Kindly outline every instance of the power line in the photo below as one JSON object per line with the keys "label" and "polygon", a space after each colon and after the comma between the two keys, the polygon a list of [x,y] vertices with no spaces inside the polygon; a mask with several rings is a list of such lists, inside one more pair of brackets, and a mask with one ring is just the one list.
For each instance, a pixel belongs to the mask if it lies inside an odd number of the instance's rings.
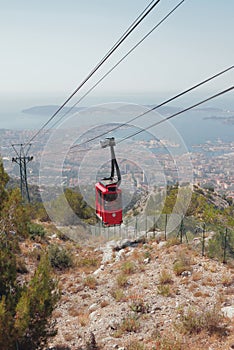
{"label": "power line", "polygon": [[97,81],[84,95],[80,97],[78,101],[69,108],[69,110],[62,115],[47,131],[47,132],[54,128],[56,124],[57,124],[66,116],[70,113],[72,109],[78,105],[82,100],[100,84],[110,73],[134,51],[146,38],[152,34],[154,30],[158,28],[167,18],[175,12],[178,7],[182,5],[182,3],[186,0],[182,0],[165,16],[139,41],[117,62],[114,66]]}
{"label": "power line", "polygon": [[149,129],[177,116],[194,108],[217,97],[218,97],[234,89],[234,86],[232,86],[210,97],[195,104],[184,109],[183,110],[173,114],[155,123],[151,124],[151,125],[132,134],[124,138],[117,142],[116,143],[118,144],[126,140],[143,132]]}
{"label": "power line", "polygon": [[124,33],[107,53],[95,67],[88,75],[73,92],[65,101],[47,121],[47,122],[43,124],[41,128],[37,131],[27,144],[32,142],[39,134],[55,117],[62,109],[72,98],[83,86],[93,75],[105,62],[116,50],[127,38],[136,28],[144,19],[154,8],[160,1],[161,0],[157,0],[156,2],[152,1],[137,18]]}
{"label": "power line", "polygon": [[220,76],[234,68],[234,66],[233,65],[221,71],[197,84],[196,84],[191,87],[172,97],[166,100],[152,108],[138,115],[131,119],[126,122],[114,127],[106,132],[104,132],[84,142],[77,145],[72,146],[71,149],[82,146],[94,140],[104,136],[109,133],[115,131],[120,128],[127,125],[132,122],[157,109],[176,99],[197,88],[214,79]]}

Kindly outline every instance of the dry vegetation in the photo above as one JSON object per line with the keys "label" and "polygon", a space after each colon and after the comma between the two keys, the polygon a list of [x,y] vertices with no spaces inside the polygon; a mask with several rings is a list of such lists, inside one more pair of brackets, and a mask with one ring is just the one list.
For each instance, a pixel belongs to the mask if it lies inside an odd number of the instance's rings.
{"label": "dry vegetation", "polygon": [[[172,239],[163,245],[152,239],[145,243],[134,247],[128,247],[121,250],[121,254],[113,254],[108,261],[102,262],[106,243],[86,243],[82,246],[71,242],[54,238],[55,243],[62,246],[69,254],[72,259],[72,265],[64,269],[54,269],[60,280],[61,298],[59,304],[53,313],[53,317],[57,322],[58,335],[51,339],[48,349],[84,350],[91,349],[109,350],[113,349],[138,350],[209,350],[227,350],[234,349],[234,343],[233,320],[225,316],[222,309],[228,306],[233,306],[234,294],[234,271],[232,267],[200,255],[185,244],[180,244]],[[26,254],[26,266],[35,263],[41,248],[31,246],[24,247]],[[20,260],[18,264],[24,268]]]}

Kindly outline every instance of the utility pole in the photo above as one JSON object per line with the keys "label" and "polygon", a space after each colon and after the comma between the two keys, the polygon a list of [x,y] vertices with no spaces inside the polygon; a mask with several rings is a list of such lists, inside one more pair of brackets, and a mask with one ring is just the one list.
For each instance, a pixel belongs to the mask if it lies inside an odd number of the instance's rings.
{"label": "utility pole", "polygon": [[[20,171],[20,182],[21,196],[29,202],[30,202],[30,198],[29,194],[27,178],[27,164],[31,161],[33,160],[33,156],[28,156],[28,153],[31,146],[31,144],[29,144],[26,153],[25,150],[25,144],[12,144],[12,146],[17,156],[12,158],[12,162],[16,163],[19,165]],[[17,150],[17,147],[19,147],[19,150]]]}

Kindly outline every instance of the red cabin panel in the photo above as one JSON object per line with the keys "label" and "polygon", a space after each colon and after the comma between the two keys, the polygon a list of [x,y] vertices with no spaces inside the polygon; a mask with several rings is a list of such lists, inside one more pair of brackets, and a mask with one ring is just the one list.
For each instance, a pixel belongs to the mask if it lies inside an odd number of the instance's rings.
{"label": "red cabin panel", "polygon": [[103,225],[107,226],[111,226],[120,225],[122,222],[122,204],[121,191],[116,184],[109,183],[105,184],[103,180],[103,183],[100,182],[95,185],[96,195],[96,214],[102,221]]}

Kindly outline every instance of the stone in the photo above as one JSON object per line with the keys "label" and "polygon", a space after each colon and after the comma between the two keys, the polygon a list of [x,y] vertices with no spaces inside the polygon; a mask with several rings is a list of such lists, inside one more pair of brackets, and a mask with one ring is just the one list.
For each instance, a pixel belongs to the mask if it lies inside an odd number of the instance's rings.
{"label": "stone", "polygon": [[149,264],[150,262],[150,258],[149,257],[143,260],[144,264]]}
{"label": "stone", "polygon": [[124,259],[125,252],[124,249],[120,249],[122,250],[117,251],[115,258],[115,262],[118,262]]}
{"label": "stone", "polygon": [[183,271],[181,274],[182,277],[190,277],[192,273],[190,272],[192,271]]}
{"label": "stone", "polygon": [[95,303],[91,305],[90,304],[89,311],[91,313],[97,310],[98,309],[98,305],[99,304]]}
{"label": "stone", "polygon": [[159,241],[158,248],[158,249],[162,249],[167,243],[166,241],[161,241],[160,243]]}
{"label": "stone", "polygon": [[223,307],[221,310],[224,314],[225,316],[231,319],[234,318],[234,306],[225,306],[227,307]]}

